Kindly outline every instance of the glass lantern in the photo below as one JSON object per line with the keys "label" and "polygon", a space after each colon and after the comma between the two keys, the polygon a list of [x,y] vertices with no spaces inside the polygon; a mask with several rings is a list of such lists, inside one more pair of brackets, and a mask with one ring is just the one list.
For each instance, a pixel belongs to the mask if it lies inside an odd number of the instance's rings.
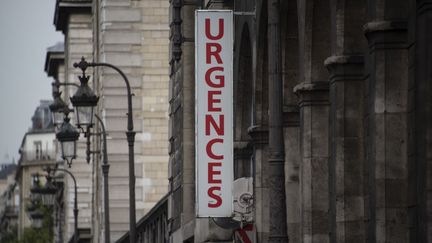
{"label": "glass lantern", "polygon": [[79,133],[75,127],[74,127],[70,124],[70,120],[67,113],[66,112],[64,119],[64,121],[61,126],[58,133],[56,135],[57,140],[61,143],[61,147],[62,157],[66,161],[70,169],[72,162],[72,160],[76,158],[76,141],[77,141],[79,137]]}
{"label": "glass lantern", "polygon": [[61,97],[61,93],[59,90],[59,83],[57,79],[56,81],[52,83],[53,88],[53,102],[49,107],[52,114],[52,116],[53,124],[57,127],[59,127],[63,122],[65,109],[69,109],[68,108],[67,104],[63,101]]}
{"label": "glass lantern", "polygon": [[79,77],[81,84],[74,96],[70,98],[71,102],[75,108],[76,112],[76,126],[83,129],[87,129],[93,125],[93,119],[94,109],[98,102],[99,97],[95,95],[92,89],[88,86],[89,76],[85,76],[85,73],[84,75]]}

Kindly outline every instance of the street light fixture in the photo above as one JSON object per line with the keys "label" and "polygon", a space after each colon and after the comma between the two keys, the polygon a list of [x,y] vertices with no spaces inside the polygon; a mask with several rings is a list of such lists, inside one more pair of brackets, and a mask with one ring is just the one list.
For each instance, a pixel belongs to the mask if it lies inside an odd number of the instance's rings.
{"label": "street light fixture", "polygon": [[82,70],[82,76],[78,76],[81,84],[77,90],[73,97],[70,98],[71,101],[76,110],[76,114],[77,124],[78,128],[87,128],[87,131],[93,124],[93,119],[94,109],[98,103],[99,97],[95,95],[92,89],[88,86],[89,76],[86,76],[85,71],[85,67]]}
{"label": "street light fixture", "polygon": [[74,230],[75,232],[73,236],[73,242],[76,243],[77,243],[79,238],[78,225],[78,213],[79,213],[77,201],[78,200],[77,195],[78,197],[77,190],[77,185],[75,176],[69,171],[65,169],[57,168],[51,169],[53,168],[48,167],[44,169],[46,170],[48,174],[48,176],[51,176],[51,172],[54,175],[57,171],[61,171],[67,173],[72,179],[74,183],[74,206],[73,210],[74,218]]}
{"label": "street light fixture", "polygon": [[36,210],[30,212],[30,217],[32,221],[34,228],[41,228],[43,223],[44,214],[38,209],[34,209]]}
{"label": "street light fixture", "polygon": [[72,160],[76,158],[76,141],[77,141],[79,137],[79,133],[76,128],[73,127],[70,123],[70,119],[68,116],[69,110],[68,112],[68,108],[65,112],[64,117],[64,121],[61,126],[59,131],[56,135],[57,140],[60,141],[61,145],[62,158],[66,161],[70,169],[72,162]]}
{"label": "street light fixture", "polygon": [[103,149],[103,162],[102,166],[101,164],[104,181],[104,203],[105,225],[105,242],[109,243],[110,241],[110,233],[109,202],[109,194],[108,185],[109,187],[108,178],[109,169],[110,165],[108,163],[107,142],[107,140],[106,136],[107,136],[104,124],[101,118],[97,115],[95,115],[101,126],[102,132],[103,144],[104,142]]}
{"label": "street light fixture", "polygon": [[43,187],[39,185],[34,185],[30,190],[31,193],[37,197],[35,198],[40,198],[42,202],[43,205],[50,206],[54,205],[55,201],[55,197],[57,190],[57,189],[53,184],[50,177],[48,175],[46,184]]}
{"label": "street light fixture", "polygon": [[[129,238],[131,243],[136,243],[136,232],[135,197],[135,173],[134,168],[135,164],[134,159],[134,152],[135,132],[133,129],[132,99],[132,95],[129,81],[126,75],[117,67],[111,64],[107,63],[102,63],[88,62],[82,57],[80,63],[74,63],[73,66],[82,70],[83,74],[80,78],[81,86],[83,91],[79,93],[78,89],[76,96],[72,97],[71,100],[74,106],[79,105],[80,102],[74,103],[79,96],[77,95],[86,93],[88,97],[95,97],[92,104],[96,105],[98,99],[91,90],[85,90],[84,86],[90,89],[87,84],[89,78],[85,76],[85,70],[89,67],[96,67],[100,66],[112,68],[121,75],[126,85],[127,93],[128,104],[127,121],[127,129],[126,134],[128,143],[129,153]],[[91,115],[90,119],[92,119],[93,113],[93,107],[91,110]],[[77,125],[81,125],[80,120]],[[86,103],[86,104],[90,105],[90,102]],[[79,112],[77,107],[77,113]]]}
{"label": "street light fixture", "polygon": [[54,88],[54,82],[53,85],[53,96],[54,100],[53,102],[49,107],[50,110],[52,115],[53,123],[56,127],[58,127],[63,123],[64,117],[64,113],[65,109],[68,109],[68,107],[65,102],[61,99],[61,92],[57,89],[59,88]]}
{"label": "street light fixture", "polygon": [[58,127],[63,123],[64,113],[65,109],[69,110],[68,106],[63,100],[61,97],[62,91],[61,93],[59,87],[62,86],[74,86],[78,88],[80,86],[74,83],[61,83],[57,80],[56,80],[52,82],[53,98],[53,102],[49,107],[51,111],[53,120],[53,124],[57,127]]}

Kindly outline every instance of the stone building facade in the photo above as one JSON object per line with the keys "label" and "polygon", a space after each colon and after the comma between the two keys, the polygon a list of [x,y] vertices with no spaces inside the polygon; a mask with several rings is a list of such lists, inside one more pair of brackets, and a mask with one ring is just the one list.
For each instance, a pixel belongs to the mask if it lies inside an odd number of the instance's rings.
{"label": "stone building facade", "polygon": [[0,241],[5,241],[10,236],[16,236],[17,232],[18,223],[19,203],[19,193],[16,181],[15,180],[17,165],[13,162],[14,163],[2,164],[0,168]]}
{"label": "stone building facade", "polygon": [[[135,175],[136,219],[141,218],[146,213],[166,194],[168,182],[167,178],[168,120],[168,41],[168,2],[159,0],[147,0],[143,1],[93,1],[94,46],[93,61],[110,63],[120,68],[127,76],[131,84],[133,96],[133,109],[134,129],[137,133],[135,139]],[[127,100],[126,91],[124,82],[114,70],[106,68],[101,68],[95,72],[95,87],[101,97],[99,111],[104,117],[106,129],[111,138],[108,142],[108,154],[110,161],[110,201],[111,233],[112,239],[117,239],[129,229],[129,218],[124,216],[129,214],[128,173],[128,150],[125,133],[126,126]]]}
{"label": "stone building facade", "polygon": [[195,218],[195,193],[194,54],[194,13],[196,9],[230,9],[235,11],[234,70],[235,123],[234,127],[235,177],[253,176],[254,180],[254,224],[257,242],[431,242],[430,200],[431,156],[431,90],[432,30],[432,0],[359,1],[337,0],[231,0],[221,1],[170,0],[170,98],[169,223],[169,242],[232,242],[233,230],[220,228],[214,221]]}
{"label": "stone building facade", "polygon": [[15,178],[18,196],[19,207],[18,212],[17,229],[18,239],[22,237],[26,228],[31,226],[31,220],[28,213],[28,207],[31,203],[31,194],[30,190],[33,186],[33,175],[38,173],[42,175],[44,166],[53,166],[56,162],[56,148],[54,127],[52,123],[49,107],[50,101],[46,100],[42,100],[40,105],[36,108],[34,116],[32,118],[32,126],[26,134],[24,135],[21,146],[19,149],[20,156],[17,167]]}
{"label": "stone building facade", "polygon": [[[54,18],[55,29],[63,32],[65,38],[64,45],[60,44],[48,49],[45,68],[47,74],[62,83],[79,83],[80,70],[73,67],[73,63],[79,62],[82,56],[88,61],[109,63],[117,66],[125,73],[131,83],[133,98],[133,107],[135,138],[136,218],[140,219],[147,212],[166,194],[168,186],[167,174],[168,168],[168,73],[169,69],[168,56],[169,51],[168,2],[160,0],[126,1],[98,0],[58,0],[56,4]],[[111,242],[115,241],[129,229],[129,209],[128,148],[125,134],[127,122],[126,116],[127,110],[126,86],[123,80],[114,70],[105,68],[94,68],[87,71],[90,76],[90,86],[100,98],[97,107],[97,113],[102,118],[108,135],[107,150],[110,167],[109,176]],[[77,179],[78,188],[79,228],[91,228],[92,242],[104,242],[103,185],[101,167],[102,162],[100,154],[95,153],[90,156],[90,163],[86,163],[86,139],[81,135],[78,147],[77,156],[70,169]],[[65,176],[65,201],[69,202],[65,208],[66,220],[64,241],[69,240],[73,233],[73,216],[72,212],[73,192],[73,184]],[[61,85],[62,99],[69,104],[69,98],[74,94],[76,87],[69,85]],[[91,136],[91,150],[96,152],[102,149],[100,137]],[[98,133],[100,128],[96,123],[92,132]]]}

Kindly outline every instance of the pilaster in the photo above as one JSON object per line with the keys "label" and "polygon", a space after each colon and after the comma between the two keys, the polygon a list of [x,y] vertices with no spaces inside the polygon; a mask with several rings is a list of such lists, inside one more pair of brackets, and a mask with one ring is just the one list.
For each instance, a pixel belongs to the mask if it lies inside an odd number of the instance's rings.
{"label": "pilaster", "polygon": [[287,230],[289,242],[300,242],[301,236],[300,190],[300,186],[299,182],[300,178],[299,174],[301,161],[300,154],[300,111],[298,105],[285,105],[283,109],[283,122],[284,132],[285,168],[286,208],[287,212],[286,221],[287,219]]}
{"label": "pilaster", "polygon": [[[192,0],[170,0],[170,51],[169,55],[170,71],[169,91],[170,113],[169,135],[170,147],[169,155],[170,181],[169,213],[168,217],[170,222],[170,242],[180,242],[188,240],[196,234],[200,234],[203,232],[196,231],[195,214],[195,127],[194,81],[194,21],[196,2]],[[200,235],[194,237],[198,239]]]}
{"label": "pilaster", "polygon": [[268,146],[269,136],[268,127],[265,125],[255,125],[248,128],[248,133],[251,138],[251,142],[253,149],[253,162],[255,167],[254,184],[254,218],[257,231],[257,236],[258,242],[268,242],[269,234],[270,200],[268,170]]}
{"label": "pilaster", "polygon": [[294,88],[294,92],[299,96],[300,116],[301,132],[300,130],[301,150],[300,180],[302,227],[302,242],[318,242],[322,243],[329,242],[330,221],[329,208],[329,161],[328,150],[329,128],[328,118],[329,116],[329,83],[326,81],[318,81],[309,83],[301,83]]}
{"label": "pilaster", "polygon": [[[56,22],[57,26],[61,27],[65,35],[65,43],[64,48],[65,60],[65,82],[79,84],[78,75],[81,75],[80,71],[73,67],[73,63],[78,61],[82,56],[90,59],[92,55],[92,19],[90,11],[74,11],[76,9],[68,4],[81,4],[75,2],[66,4],[68,11],[63,12],[58,9],[65,1],[57,1],[57,8],[58,14],[65,14],[65,20],[64,25],[59,26],[60,22]],[[71,168],[67,168],[73,173],[77,181],[78,195],[78,208],[79,212],[78,223],[78,228],[92,228],[93,217],[93,197],[94,195],[92,174],[93,172],[93,165],[86,163],[86,140],[82,135],[77,144],[77,157],[73,162]],[[74,184],[70,177],[65,177],[65,195],[66,224],[64,240],[68,241],[74,233],[74,218],[73,213],[74,189]],[[70,102],[69,99],[76,91],[76,86],[62,86],[64,94],[69,96],[65,98],[65,102]],[[71,122],[75,123],[73,113],[71,113]]]}
{"label": "pilaster", "polygon": [[408,61],[407,38],[407,22],[403,20],[380,20],[373,22],[367,23],[364,29],[369,45],[369,85],[368,123],[367,152],[369,175],[370,211],[369,238],[374,239],[378,242],[408,242],[408,215],[407,211],[408,181],[408,130],[407,126],[408,118]]}
{"label": "pilaster", "polygon": [[414,182],[415,187],[409,189],[415,191],[416,202],[416,213],[414,217],[416,222],[414,226],[415,230],[414,237],[410,238],[419,242],[428,242],[432,240],[432,217],[431,219],[432,209],[431,207],[432,199],[432,113],[431,109],[432,105],[432,99],[431,95],[432,89],[432,77],[431,72],[432,50],[430,47],[432,40],[432,1],[428,0],[418,0],[416,9],[415,36],[416,40],[415,47],[415,80],[413,91],[415,95],[415,108],[413,111],[415,114],[415,134],[414,132],[415,140],[415,161]]}
{"label": "pilaster", "polygon": [[331,214],[333,231],[332,240],[339,242],[365,242],[365,235],[366,231],[364,222],[365,208],[364,188],[365,184],[364,173],[365,168],[364,155],[363,121],[364,101],[364,57],[357,55],[348,55],[344,56],[332,56],[326,59],[325,64],[329,71],[330,75],[330,138],[329,142],[330,146],[330,161],[329,166],[330,170],[331,206],[330,210]]}

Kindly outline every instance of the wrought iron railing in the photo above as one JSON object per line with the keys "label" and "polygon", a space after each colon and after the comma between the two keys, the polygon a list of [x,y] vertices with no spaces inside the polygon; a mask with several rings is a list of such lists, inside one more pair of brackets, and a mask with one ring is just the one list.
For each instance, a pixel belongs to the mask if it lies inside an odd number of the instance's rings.
{"label": "wrought iron railing", "polygon": [[[136,237],[137,243],[168,243],[168,193],[144,216],[137,222],[136,231],[137,236]],[[117,243],[129,243],[129,232],[128,232],[120,238]]]}
{"label": "wrought iron railing", "polygon": [[53,161],[57,159],[57,153],[54,151],[56,150],[43,150],[39,151],[27,151],[22,154],[23,156],[24,161],[46,161],[53,160]]}

